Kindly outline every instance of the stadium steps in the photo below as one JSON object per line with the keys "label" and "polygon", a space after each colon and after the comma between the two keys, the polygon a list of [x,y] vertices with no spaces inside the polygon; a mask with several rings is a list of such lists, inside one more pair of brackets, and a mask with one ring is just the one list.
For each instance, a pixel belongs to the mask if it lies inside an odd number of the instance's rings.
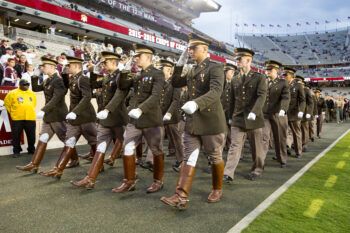
{"label": "stadium steps", "polygon": [[318,56],[315,52],[313,52],[311,44],[309,39],[306,34],[305,36],[304,34],[304,37],[309,47],[309,49],[310,51],[317,60],[319,62],[320,62],[320,58]]}

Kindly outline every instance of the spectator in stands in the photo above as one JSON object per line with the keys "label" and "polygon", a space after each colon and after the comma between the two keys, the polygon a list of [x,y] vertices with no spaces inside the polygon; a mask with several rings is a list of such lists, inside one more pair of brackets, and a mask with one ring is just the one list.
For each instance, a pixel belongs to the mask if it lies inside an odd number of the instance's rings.
{"label": "spectator in stands", "polygon": [[4,39],[2,41],[1,39],[0,46],[0,57],[5,54],[6,54],[6,48],[8,47],[8,43],[9,41]]}
{"label": "spectator in stands", "polygon": [[75,56],[75,47],[72,45],[68,51],[67,49],[67,55],[73,57]]}
{"label": "spectator in stands", "polygon": [[13,54],[13,49],[9,47],[7,49],[6,47],[6,51],[5,54],[1,56],[0,61],[0,62],[4,69],[6,66],[9,58],[14,58],[15,56]]}
{"label": "spectator in stands", "polygon": [[29,87],[31,90],[31,79],[34,75],[34,66],[31,64],[27,63],[25,68],[26,70],[22,75],[21,79],[23,79],[27,80],[30,85]]}
{"label": "spectator in stands", "polygon": [[79,58],[84,59],[84,55],[83,57],[84,52],[81,48],[80,46],[76,46],[76,48],[74,52],[74,56]]}
{"label": "spectator in stands", "polygon": [[41,41],[39,45],[39,46],[36,47],[42,49],[47,49],[44,41]]}
{"label": "spectator in stands", "polygon": [[14,68],[16,71],[19,78],[21,78],[22,77],[22,73],[24,73],[26,68],[27,63],[28,65],[27,59],[25,55],[21,55],[19,58],[19,60],[16,64]]}
{"label": "spectator in stands", "polygon": [[15,86],[16,82],[17,82],[18,76],[16,71],[14,68],[16,64],[15,59],[13,58],[9,58],[7,64],[4,74],[4,77],[2,81],[2,86]]}
{"label": "spectator in stands", "polygon": [[32,61],[36,56],[36,54],[34,50],[30,50],[28,49],[27,51],[22,53],[24,56],[25,54],[28,63],[30,64],[34,63]]}
{"label": "spectator in stands", "polygon": [[27,51],[28,49],[28,48],[25,44],[23,38],[19,37],[21,38],[18,38],[16,43],[14,43],[11,45],[14,50],[18,50],[18,49],[22,51]]}
{"label": "spectator in stands", "polygon": [[58,63],[56,68],[59,73],[61,74],[63,70],[64,67],[67,63],[66,55],[65,54],[61,54],[61,55],[56,57],[56,59]]}
{"label": "spectator in stands", "polygon": [[23,51],[19,49],[16,49],[14,54],[15,56],[16,63],[19,62],[20,58],[23,54]]}
{"label": "spectator in stands", "polygon": [[36,95],[29,89],[29,84],[26,79],[22,79],[19,83],[19,88],[11,91],[7,94],[4,101],[4,105],[11,117],[12,121],[12,137],[13,153],[13,157],[18,157],[22,149],[20,143],[21,135],[24,129],[26,134],[28,143],[28,154],[33,154],[35,150],[34,144],[35,142],[36,115],[35,113],[36,101]]}
{"label": "spectator in stands", "polygon": [[53,35],[55,35],[56,27],[56,25],[54,24],[52,24],[49,29],[50,30],[50,34]]}

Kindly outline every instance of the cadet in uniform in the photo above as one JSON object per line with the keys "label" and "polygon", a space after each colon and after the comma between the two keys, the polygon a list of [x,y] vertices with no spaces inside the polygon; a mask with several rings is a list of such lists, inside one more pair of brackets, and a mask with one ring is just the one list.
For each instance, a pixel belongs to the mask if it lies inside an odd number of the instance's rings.
{"label": "cadet in uniform", "polygon": [[171,83],[171,78],[173,73],[174,63],[170,61],[166,60],[161,60],[162,67],[165,78],[165,85],[161,95],[161,99],[160,100],[163,117],[163,121],[166,135],[168,139],[169,145],[169,152],[170,156],[174,153],[176,160],[172,167],[177,172],[183,159],[183,147],[179,127],[179,123],[181,118],[180,111],[180,102],[181,88],[174,88]]}
{"label": "cadet in uniform", "polygon": [[310,89],[312,95],[313,103],[313,112],[311,118],[311,120],[309,122],[309,138],[313,143],[314,141],[315,129],[317,117],[318,117],[317,100],[316,94],[315,94],[314,90]]}
{"label": "cadet in uniform", "polygon": [[321,96],[321,89],[316,89],[315,92],[316,101],[317,105],[317,113],[315,117],[316,117],[317,133],[317,137],[320,138],[321,138],[322,127],[323,123],[323,118],[325,115],[326,108],[327,108],[325,99]]}
{"label": "cadet in uniform", "polygon": [[237,48],[235,51],[239,73],[233,77],[231,84],[232,85],[230,113],[232,117],[231,132],[231,143],[227,158],[224,174],[225,174],[224,180],[228,183],[233,181],[234,173],[240,159],[246,136],[248,136],[251,147],[253,165],[247,179],[254,180],[262,174],[264,167],[264,163],[266,154],[263,153],[262,142],[262,129],[264,126],[264,121],[262,109],[266,100],[267,86],[267,80],[265,76],[251,70],[251,65],[254,54],[254,52],[245,48]]}
{"label": "cadet in uniform", "polygon": [[297,158],[300,158],[302,154],[302,143],[301,124],[300,122],[303,117],[305,108],[305,95],[304,91],[303,84],[295,78],[295,70],[288,67],[284,67],[284,74],[285,78],[289,84],[290,92],[290,102],[287,114],[288,118],[288,124],[291,130],[293,137],[294,148]]}
{"label": "cadet in uniform", "polygon": [[115,140],[113,150],[111,156],[111,162],[113,166],[115,157],[120,154],[122,148],[123,142],[124,125],[126,125],[127,119],[125,100],[117,97],[120,92],[124,96],[126,96],[125,91],[121,91],[118,89],[119,81],[121,75],[118,69],[118,62],[120,59],[120,55],[106,51],[101,53],[108,75],[98,82],[96,74],[91,74],[90,81],[92,88],[102,88],[103,104],[100,106],[104,109],[97,113],[98,122],[97,131],[97,147],[87,176],[81,180],[70,182],[75,186],[90,189],[94,188],[95,182],[99,172],[103,170],[103,166],[105,153],[109,145],[113,139]]}
{"label": "cadet in uniform", "polygon": [[[212,168],[212,190],[208,197],[207,202],[212,203],[220,201],[222,196],[222,184],[224,164],[222,157],[222,151],[224,146],[226,126],[224,112],[220,100],[223,89],[224,81],[224,74],[222,65],[211,62],[208,56],[209,41],[203,38],[196,36],[189,40],[189,49],[182,54],[178,62],[172,79],[172,83],[175,88],[188,87],[188,100],[182,107],[186,115],[186,121],[184,137],[184,159],[180,171],[179,178],[174,196],[168,197],[162,197],[161,201],[167,205],[175,207],[179,209],[185,209],[187,206],[189,193],[192,185],[192,181],[195,174],[195,168],[200,151],[202,147],[205,155],[209,158]],[[188,53],[197,64],[183,78],[181,74],[184,66],[188,57]]]}
{"label": "cadet in uniform", "polygon": [[[68,66],[68,72],[71,76],[70,78],[68,74],[62,74],[65,85],[70,89],[70,103],[69,112],[66,116],[67,123],[67,129],[65,146],[54,168],[46,172],[39,173],[44,176],[59,178],[61,177],[66,166],[71,167],[77,166],[80,163],[74,147],[82,134],[92,148],[96,146],[96,114],[91,102],[92,93],[89,78],[83,75],[82,70],[82,64],[83,60],[79,58],[67,56]],[[70,164],[66,164],[71,160]]]}
{"label": "cadet in uniform", "polygon": [[[153,193],[161,190],[163,186],[164,164],[164,155],[161,142],[163,119],[160,103],[160,96],[164,87],[164,76],[163,72],[155,68],[152,64],[152,59],[154,52],[153,48],[143,45],[137,45],[134,58],[138,67],[142,68],[141,73],[129,82],[121,84],[118,90],[130,90],[133,86],[134,94],[130,100],[130,110],[128,114],[131,122],[127,124],[124,136],[125,145],[123,158],[124,174],[124,178],[121,185],[113,189],[112,192],[121,193],[134,190],[136,183],[136,174],[135,151],[136,147],[142,142],[142,137],[144,137],[153,155],[153,182],[147,190],[147,193]],[[118,98],[124,99],[125,95],[119,95]]]}
{"label": "cadet in uniform", "polygon": [[309,141],[309,123],[312,119],[313,110],[314,106],[313,100],[312,93],[310,89],[307,85],[305,85],[304,79],[302,76],[298,76],[297,74],[296,79],[299,79],[303,84],[305,96],[305,108],[303,117],[301,121],[302,142],[302,148],[303,152],[306,152],[307,150],[307,145]]}
{"label": "cadet in uniform", "polygon": [[43,91],[45,96],[45,106],[37,114],[37,119],[43,119],[38,143],[30,163],[24,166],[17,166],[16,169],[24,171],[37,172],[46,150],[47,144],[55,133],[62,142],[65,142],[66,129],[65,118],[68,112],[67,106],[65,102],[65,94],[67,93],[67,89],[64,84],[63,80],[57,73],[56,67],[58,63],[54,60],[44,57],[41,58],[43,69],[43,73],[49,77],[39,84],[38,76],[33,76],[31,81],[32,85],[32,90],[35,92]]}
{"label": "cadet in uniform", "polygon": [[234,64],[227,63],[224,67],[225,80],[223,92],[221,97],[221,101],[225,114],[226,121],[227,127],[227,131],[224,150],[228,150],[230,146],[231,142],[231,130],[230,132],[231,127],[230,125],[231,121],[231,117],[229,113],[231,92],[231,81],[237,69],[237,66],[233,65]]}
{"label": "cadet in uniform", "polygon": [[285,167],[287,160],[287,147],[286,149],[287,136],[288,122],[286,114],[288,110],[290,99],[289,87],[287,81],[278,77],[278,73],[282,67],[282,64],[276,61],[270,60],[265,62],[266,72],[268,79],[268,90],[266,99],[265,104],[263,109],[265,126],[263,129],[263,144],[264,154],[267,154],[269,148],[269,144],[272,130],[273,138],[276,156],[275,158],[281,165],[281,167]]}

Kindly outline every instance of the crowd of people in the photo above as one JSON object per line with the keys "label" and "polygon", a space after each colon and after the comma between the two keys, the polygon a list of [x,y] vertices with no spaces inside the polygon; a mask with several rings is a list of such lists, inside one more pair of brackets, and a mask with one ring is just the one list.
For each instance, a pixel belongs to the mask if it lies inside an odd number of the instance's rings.
{"label": "crowd of people", "polygon": [[[1,42],[5,52],[5,75],[1,85],[18,86],[0,104],[6,108],[14,122],[13,137],[13,152],[17,158],[21,151],[19,136],[24,129],[28,137],[28,152],[33,154],[31,162],[24,166],[17,166],[18,171],[37,172],[44,157],[47,145],[54,134],[65,144],[55,166],[50,170],[39,173],[44,176],[60,179],[65,169],[78,166],[80,158],[92,161],[86,177],[70,182],[76,187],[94,189],[98,175],[103,170],[104,164],[112,166],[119,156],[123,159],[124,178],[119,186],[111,190],[116,193],[134,191],[137,182],[136,165],[153,171],[153,180],[146,193],[159,192],[163,187],[165,151],[163,147],[164,140],[168,140],[169,159],[174,159],[172,169],[180,174],[174,195],[160,199],[163,203],[181,209],[187,208],[189,195],[200,150],[207,157],[212,176],[212,188],[207,201],[213,203],[221,200],[223,183],[233,183],[236,168],[242,156],[244,142],[249,140],[253,166],[246,176],[250,180],[261,179],[265,166],[266,155],[271,147],[275,150],[274,158],[282,169],[287,166],[291,156],[300,159],[310,143],[321,137],[323,118],[330,122],[335,118],[339,124],[349,117],[349,101],[340,97],[325,99],[320,89],[312,89],[293,68],[283,66],[280,62],[271,60],[265,62],[265,74],[252,71],[254,51],[244,48],[238,48],[234,51],[237,64],[218,64],[210,61],[208,54],[209,41],[195,34],[189,41],[188,47],[177,60],[157,57],[153,48],[140,44],[132,51],[127,53],[118,47],[108,46],[97,49],[91,46],[74,47],[58,56],[49,55],[41,57],[41,63],[36,72],[26,56],[28,49],[20,39],[9,48],[5,39]],[[74,146],[82,135],[91,149],[88,154],[79,156]],[[33,92],[42,92],[45,96],[45,103],[38,103],[42,109],[35,114],[36,101]],[[43,120],[38,142],[35,147],[35,117]],[[148,150],[145,162],[142,156],[143,147],[147,146]],[[65,97],[69,90],[70,106],[66,106]],[[110,144],[113,148],[107,160],[105,156]],[[224,151],[228,151],[226,161],[222,158]],[[97,103],[96,109],[91,102],[94,97]]]}

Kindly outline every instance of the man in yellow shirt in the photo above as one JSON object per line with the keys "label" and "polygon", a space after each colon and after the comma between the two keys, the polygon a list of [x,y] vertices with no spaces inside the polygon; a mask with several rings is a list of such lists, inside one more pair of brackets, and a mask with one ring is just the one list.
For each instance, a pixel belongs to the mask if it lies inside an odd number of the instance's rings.
{"label": "man in yellow shirt", "polygon": [[6,96],[4,100],[4,105],[10,116],[12,120],[12,137],[13,153],[15,158],[19,156],[22,149],[20,143],[20,136],[23,130],[25,131],[27,137],[28,143],[28,154],[33,154],[35,150],[34,144],[35,144],[36,115],[35,113],[36,97],[33,91],[29,90],[29,82],[23,78],[19,82],[19,87],[16,89],[9,92]]}

